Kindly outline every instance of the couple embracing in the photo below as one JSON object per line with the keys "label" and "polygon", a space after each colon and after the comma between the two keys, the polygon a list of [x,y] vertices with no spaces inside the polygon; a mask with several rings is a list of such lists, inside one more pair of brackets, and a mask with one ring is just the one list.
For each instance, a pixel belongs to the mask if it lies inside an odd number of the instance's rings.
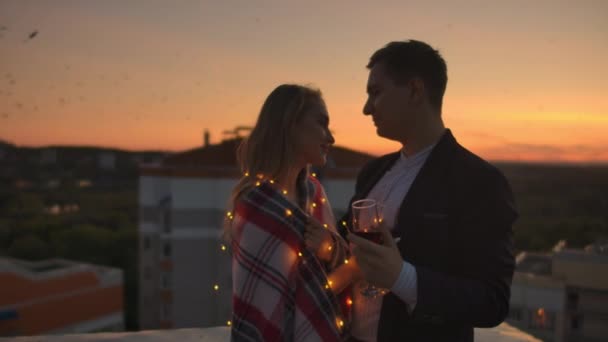
{"label": "couple embracing", "polygon": [[[231,340],[239,341],[474,341],[473,327],[494,327],[504,320],[509,310],[510,288],[514,267],[512,226],[517,216],[510,186],[500,171],[460,145],[442,121],[442,102],[447,83],[447,66],[439,52],[424,42],[410,40],[389,43],[374,53],[368,63],[367,99],[362,113],[372,117],[378,136],[402,143],[402,150],[373,159],[360,170],[348,212],[340,220],[335,219],[323,187],[310,173],[310,165],[323,166],[334,140],[329,128],[330,118],[320,90],[285,83],[273,90],[264,102],[255,126],[238,150],[238,159],[244,175],[233,190],[230,206],[233,213],[226,225],[226,235],[232,244],[233,308]],[[382,205],[381,224],[377,225],[382,237],[380,241],[370,241],[354,233],[358,225],[352,211],[364,198],[367,203]]]}

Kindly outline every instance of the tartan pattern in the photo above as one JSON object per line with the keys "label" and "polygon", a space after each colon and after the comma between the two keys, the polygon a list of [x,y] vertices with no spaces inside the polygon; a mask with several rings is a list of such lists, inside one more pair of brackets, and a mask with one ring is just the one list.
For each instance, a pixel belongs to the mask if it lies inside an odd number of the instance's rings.
{"label": "tartan pattern", "polygon": [[[328,281],[322,264],[305,246],[303,236],[308,215],[290,202],[266,182],[262,184],[243,195],[235,207],[232,272],[233,276],[233,320],[231,335],[232,341],[338,341],[343,339],[342,329],[337,323],[343,319],[337,297],[326,286]],[[321,194],[322,186],[315,180],[308,183],[313,185],[315,195]],[[316,219],[320,218],[312,212]],[[314,200],[319,196],[312,196]]]}

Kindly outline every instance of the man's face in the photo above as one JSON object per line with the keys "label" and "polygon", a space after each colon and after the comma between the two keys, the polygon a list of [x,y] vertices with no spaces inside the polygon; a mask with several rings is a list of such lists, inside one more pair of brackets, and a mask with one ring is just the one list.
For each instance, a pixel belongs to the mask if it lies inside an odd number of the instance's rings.
{"label": "man's face", "polygon": [[399,85],[395,84],[392,79],[388,76],[385,68],[382,63],[377,63],[371,68],[368,79],[367,88],[368,98],[364,106],[363,111],[364,115],[371,115],[377,130],[378,135],[385,138],[402,142],[406,140],[413,123],[412,105],[410,100],[411,96],[411,90],[409,84]]}

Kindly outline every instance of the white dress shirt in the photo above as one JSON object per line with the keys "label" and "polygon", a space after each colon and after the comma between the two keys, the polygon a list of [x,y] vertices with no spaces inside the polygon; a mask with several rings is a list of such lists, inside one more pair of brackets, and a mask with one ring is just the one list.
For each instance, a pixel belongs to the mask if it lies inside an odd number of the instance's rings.
{"label": "white dress shirt", "polygon": [[[396,219],[402,202],[423,165],[435,145],[432,145],[407,158],[402,150],[399,158],[390,170],[386,172],[370,192],[367,197],[375,200],[382,205],[383,220],[388,228],[394,229]],[[360,295],[360,284],[355,284],[353,291],[352,335],[359,340],[372,342],[376,341],[383,297],[379,296],[372,299]],[[417,297],[417,277],[415,267],[404,260],[401,272],[397,280],[390,290],[404,302],[408,305],[410,312],[415,308]],[[407,222],[399,222],[403,225],[407,225]]]}

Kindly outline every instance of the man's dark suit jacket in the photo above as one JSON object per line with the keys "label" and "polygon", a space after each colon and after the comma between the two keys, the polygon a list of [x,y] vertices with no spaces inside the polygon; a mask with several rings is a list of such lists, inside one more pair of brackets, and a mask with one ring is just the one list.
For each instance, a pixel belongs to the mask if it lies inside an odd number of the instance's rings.
{"label": "man's dark suit jacket", "polygon": [[[500,171],[458,144],[450,131],[446,131],[432,151],[401,204],[393,233],[401,236],[398,247],[404,260],[414,265],[417,273],[417,301],[414,311],[410,314],[405,303],[391,293],[384,296],[378,331],[378,341],[438,342],[474,341],[473,327],[492,327],[501,323],[509,311],[510,288],[514,267],[512,226],[517,216],[512,192],[508,183]],[[350,202],[366,197],[374,186],[399,158],[398,152],[383,156],[370,162],[363,167],[357,179],[355,195]],[[350,225],[350,210],[342,219]]]}

